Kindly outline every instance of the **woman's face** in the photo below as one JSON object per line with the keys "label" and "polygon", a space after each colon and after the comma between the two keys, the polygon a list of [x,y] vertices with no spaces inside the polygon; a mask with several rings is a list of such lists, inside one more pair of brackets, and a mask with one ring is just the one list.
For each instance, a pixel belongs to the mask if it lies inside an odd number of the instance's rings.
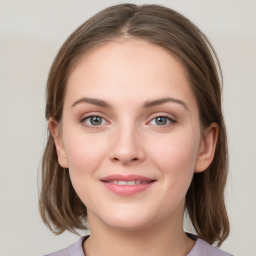
{"label": "woman's face", "polygon": [[181,63],[172,55],[161,47],[139,40],[128,40],[117,42],[110,42],[91,51],[82,59],[74,69],[69,78],[65,98],[61,125],[55,130],[54,122],[50,121],[51,130],[54,135],[58,153],[60,166],[69,168],[71,180],[75,190],[87,208],[89,221],[94,221],[112,227],[124,229],[136,229],[173,220],[182,220],[183,216],[185,196],[195,171],[202,171],[202,156],[205,151],[206,140],[201,135],[198,107],[190,85],[187,72]]}

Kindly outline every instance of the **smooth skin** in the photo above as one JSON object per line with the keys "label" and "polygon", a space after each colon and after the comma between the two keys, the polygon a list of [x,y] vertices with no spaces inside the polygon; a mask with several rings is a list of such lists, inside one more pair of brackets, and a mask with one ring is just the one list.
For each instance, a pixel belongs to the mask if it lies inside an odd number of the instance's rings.
{"label": "smooth skin", "polygon": [[[194,242],[186,236],[183,230],[183,220],[185,196],[191,182],[194,172],[202,172],[209,166],[213,158],[218,134],[218,127],[215,122],[203,130],[200,123],[198,105],[193,94],[186,69],[176,57],[162,47],[141,40],[129,39],[121,39],[103,45],[88,52],[74,68],[68,80],[61,123],[50,118],[49,127],[55,141],[59,163],[63,168],[69,168],[71,180],[75,190],[87,208],[91,235],[84,244],[84,250],[87,256],[144,255],[150,256],[185,255],[192,249]],[[156,181],[149,188],[141,192],[126,197],[108,190],[101,179],[112,174],[131,175],[141,175]]]}

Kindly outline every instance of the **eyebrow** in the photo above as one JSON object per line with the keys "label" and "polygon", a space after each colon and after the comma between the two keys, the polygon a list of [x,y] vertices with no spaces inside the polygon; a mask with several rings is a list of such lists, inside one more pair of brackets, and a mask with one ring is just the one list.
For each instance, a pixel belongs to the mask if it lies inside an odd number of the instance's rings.
{"label": "eyebrow", "polygon": [[82,98],[76,101],[72,104],[72,108],[73,107],[81,103],[87,103],[99,106],[101,107],[110,108],[110,105],[106,102],[102,100],[94,98],[89,98],[83,97],[85,98]]}
{"label": "eyebrow", "polygon": [[[162,98],[154,100],[149,100],[144,103],[144,108],[148,108],[163,104],[169,102],[176,103],[182,105],[186,110],[190,110],[189,109],[186,103],[179,99],[174,98],[170,97],[165,97],[167,98]],[[76,101],[72,104],[72,108],[73,107],[81,103],[88,103],[94,105],[96,105],[102,107],[109,108],[111,107],[110,104],[109,104],[103,100],[102,100],[95,98],[90,98],[84,97]]]}
{"label": "eyebrow", "polygon": [[176,103],[182,105],[186,110],[190,110],[189,109],[186,103],[183,101],[182,100],[170,97],[165,97],[167,98],[155,99],[157,100],[146,101],[144,105],[144,108],[148,108],[159,105],[169,102],[171,102]]}

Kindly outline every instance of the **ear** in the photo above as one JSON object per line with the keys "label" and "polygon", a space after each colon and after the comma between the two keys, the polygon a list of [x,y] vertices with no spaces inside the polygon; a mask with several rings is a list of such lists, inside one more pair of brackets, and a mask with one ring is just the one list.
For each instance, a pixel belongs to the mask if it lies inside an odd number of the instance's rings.
{"label": "ear", "polygon": [[211,163],[213,159],[217,142],[219,129],[217,123],[213,123],[203,132],[199,148],[197,160],[195,167],[195,171],[196,173],[205,171],[209,166]]}
{"label": "ear", "polygon": [[66,168],[68,168],[67,159],[65,150],[61,134],[60,124],[55,120],[53,118],[49,118],[48,126],[52,136],[53,136],[54,141],[58,157],[58,161],[61,167]]}

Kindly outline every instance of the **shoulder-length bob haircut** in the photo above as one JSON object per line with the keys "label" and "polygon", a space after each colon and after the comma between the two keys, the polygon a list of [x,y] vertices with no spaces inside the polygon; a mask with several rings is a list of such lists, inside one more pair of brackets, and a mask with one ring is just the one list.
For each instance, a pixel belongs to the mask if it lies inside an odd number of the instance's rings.
{"label": "shoulder-length bob haircut", "polygon": [[[206,171],[199,173],[195,173],[193,179],[186,196],[185,209],[199,237],[212,244],[216,241],[220,246],[229,234],[229,223],[224,200],[224,191],[226,183],[228,162],[226,133],[221,106],[221,98],[222,76],[218,59],[214,50],[207,38],[192,22],[172,9],[157,5],[149,5],[121,4],[107,8],[93,16],[74,31],[63,44],[54,61],[50,70],[47,83],[46,119],[54,118],[57,122],[61,121],[67,80],[78,61],[90,50],[108,42],[123,39],[140,39],[161,46],[176,56],[187,69],[192,89],[197,101],[202,127],[208,127],[213,121],[219,125],[219,134],[214,159]],[[42,184],[40,194],[40,211],[43,221],[54,233],[59,234],[67,230],[76,233],[80,229],[86,229],[86,220],[87,213],[86,208],[77,195],[72,186],[68,170],[63,169],[58,163],[56,150],[52,136],[48,132],[48,139],[42,161]]]}

